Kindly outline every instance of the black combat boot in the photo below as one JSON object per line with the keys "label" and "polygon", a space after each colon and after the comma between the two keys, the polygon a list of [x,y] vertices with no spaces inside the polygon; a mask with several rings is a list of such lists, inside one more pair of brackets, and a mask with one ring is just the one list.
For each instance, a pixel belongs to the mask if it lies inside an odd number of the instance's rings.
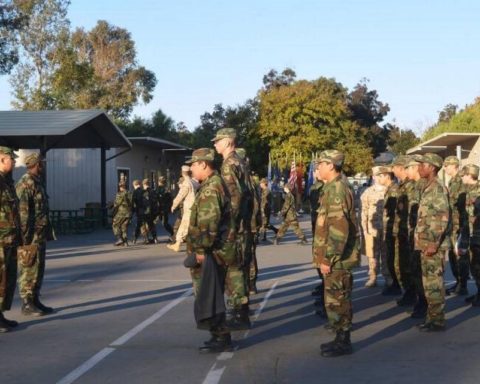
{"label": "black combat boot", "polygon": [[464,296],[468,295],[467,282],[465,281],[460,281],[460,282],[457,286],[454,291],[455,294],[460,296]]}
{"label": "black combat boot", "polygon": [[50,314],[54,312],[54,309],[51,307],[46,306],[42,303],[41,302],[38,295],[35,295],[33,301],[34,305],[45,314]]}
{"label": "black combat boot", "polygon": [[429,322],[427,322],[416,325],[421,332],[441,332],[445,331],[446,327],[444,325],[440,325],[433,323]]}
{"label": "black combat boot", "polygon": [[203,346],[199,347],[199,353],[212,353],[231,352],[233,349],[233,347],[231,339],[231,335],[229,334],[217,335],[212,334],[211,339],[205,342]]}
{"label": "black combat boot", "polygon": [[[7,331],[11,328],[17,327],[18,326],[18,322],[13,320],[6,319],[1,311],[0,312],[0,333],[5,332],[9,332]],[[1,328],[9,328],[6,330],[2,331]]]}
{"label": "black combat boot", "polygon": [[125,236],[124,238],[123,236],[123,243],[124,241],[123,245],[125,246],[129,246],[128,239],[129,238]]}
{"label": "black combat boot", "polygon": [[448,288],[447,288],[445,292],[447,296],[451,295],[453,292],[454,294],[457,288],[458,286],[459,288],[459,282],[457,281],[454,285]]}
{"label": "black combat boot", "polygon": [[306,245],[308,244],[308,240],[304,237],[300,240],[299,244],[302,245]]}
{"label": "black combat boot", "polygon": [[339,330],[337,331],[335,340],[331,343],[326,343],[321,346],[321,355],[324,357],[336,357],[344,355],[348,355],[353,352],[351,343],[350,338],[350,332],[348,331]]}
{"label": "black combat boot", "polygon": [[249,317],[249,308],[247,303],[239,308],[233,308],[226,320],[226,326],[228,330],[233,331],[243,330],[247,330],[251,328],[251,323]]}
{"label": "black combat boot", "polygon": [[23,315],[36,317],[43,316],[45,313],[41,310],[35,306],[34,302],[32,297],[27,297],[23,299],[22,307],[21,311]]}
{"label": "black combat boot", "polygon": [[114,244],[114,246],[120,246],[124,244],[124,240],[119,236],[118,238],[117,236],[117,240]]}
{"label": "black combat boot", "polygon": [[385,296],[396,296],[401,294],[402,292],[400,287],[398,283],[396,281],[389,286],[387,286],[382,290],[381,294]]}

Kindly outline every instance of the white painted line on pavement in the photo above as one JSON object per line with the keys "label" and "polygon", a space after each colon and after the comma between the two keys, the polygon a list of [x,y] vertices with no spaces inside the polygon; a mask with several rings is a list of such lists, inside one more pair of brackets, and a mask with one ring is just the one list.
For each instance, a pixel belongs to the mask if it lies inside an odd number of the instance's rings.
{"label": "white painted line on pavement", "polygon": [[182,295],[165,306],[158,311],[150,317],[139,324],[124,335],[119,338],[109,345],[111,346],[120,346],[126,343],[130,339],[157,320],[174,307],[191,295],[193,289],[189,289],[182,294]]}
{"label": "white painted line on pavement", "polygon": [[59,381],[55,384],[71,384],[81,376],[92,368],[99,362],[112,353],[116,349],[112,348],[105,348],[99,352],[88,360]]}
{"label": "white painted line on pavement", "polygon": [[[217,363],[224,361],[229,360],[234,357],[234,352],[221,352],[217,357],[216,361],[210,369],[202,384],[218,384],[220,381],[224,371],[226,368],[225,364],[222,368],[217,368]],[[252,322],[251,320],[252,327],[256,320],[257,320],[280,281],[278,280],[273,283],[270,289],[265,296],[260,305],[256,310],[252,317]],[[251,331],[247,330],[243,335],[242,339],[246,339]]]}
{"label": "white painted line on pavement", "polygon": [[164,315],[174,307],[191,295],[192,291],[191,288],[187,290],[179,297],[168,304],[144,321],[113,342],[109,347],[103,349],[60,380],[55,384],[70,384],[77,380],[81,376],[91,369],[106,357],[117,349],[111,347],[121,346],[148,326],[150,325]]}

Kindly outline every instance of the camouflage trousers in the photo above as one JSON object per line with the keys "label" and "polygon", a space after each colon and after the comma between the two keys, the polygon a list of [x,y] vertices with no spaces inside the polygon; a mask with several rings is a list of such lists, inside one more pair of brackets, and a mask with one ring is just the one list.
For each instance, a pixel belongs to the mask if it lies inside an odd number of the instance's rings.
{"label": "camouflage trousers", "polygon": [[409,291],[414,290],[415,285],[413,276],[412,271],[412,254],[409,239],[408,233],[405,234],[399,233],[395,240],[395,252],[394,261],[395,275],[401,286],[405,290]]}
{"label": "camouflage trousers", "polygon": [[442,326],[445,326],[445,291],[443,273],[444,275],[444,251],[440,251],[432,256],[425,256],[422,252],[421,257],[422,281],[426,299],[428,304],[426,322]]}
{"label": "camouflage trousers", "polygon": [[391,277],[391,283],[397,285],[399,284],[399,276],[396,275],[395,268],[395,249],[397,241],[397,236],[391,235],[387,235],[385,238],[386,259],[388,271]]}
{"label": "camouflage trousers", "polygon": [[323,275],[324,287],[325,291],[324,296],[325,306],[329,323],[336,331],[350,331],[352,324],[352,304],[351,299],[353,283],[353,276],[350,270],[345,270],[332,270],[330,274]]}
{"label": "camouflage trousers", "polygon": [[0,247],[0,312],[10,309],[12,304],[16,285],[17,271],[17,249],[14,247]]}
{"label": "camouflage trousers", "polygon": [[411,265],[413,283],[417,297],[424,297],[425,295],[423,287],[422,274],[421,252],[416,250],[412,252],[412,267]]}
{"label": "camouflage trousers", "polygon": [[298,238],[303,239],[305,238],[305,236],[300,228],[297,218],[291,219],[286,218],[280,226],[277,233],[277,238],[279,239],[283,237],[290,226],[292,226],[293,231],[294,231]]}
{"label": "camouflage trousers", "polygon": [[130,221],[130,217],[120,216],[115,216],[113,219],[112,228],[114,236],[119,237],[123,239],[127,239],[128,237],[128,226]]}
{"label": "camouflage trousers", "polygon": [[144,215],[139,213],[136,213],[136,223],[134,237],[136,239],[141,235],[139,234],[143,234],[143,227],[145,226],[144,221],[145,223]]}
{"label": "camouflage trousers", "polygon": [[256,289],[256,282],[258,274],[258,266],[256,253],[256,249],[258,240],[258,236],[256,232],[251,232],[251,240],[248,244],[251,249],[251,256],[250,261],[248,265],[245,269],[245,274],[247,278],[246,286],[248,287],[248,291],[252,291]]}
{"label": "camouflage trousers", "polygon": [[470,270],[472,277],[474,280],[476,284],[478,290],[480,291],[480,245],[473,245],[471,246],[470,257]]}
{"label": "camouflage trousers", "polygon": [[364,233],[365,245],[365,253],[368,259],[369,265],[369,276],[375,278],[377,277],[379,268],[383,276],[387,285],[390,285],[392,281],[392,278],[389,271],[387,261],[387,256],[383,236],[373,236],[367,233]]}
{"label": "camouflage trousers", "polygon": [[[448,257],[451,271],[457,283],[466,284],[469,278],[469,253],[468,251],[462,254],[457,255],[452,247],[448,252]],[[457,243],[458,238],[457,231],[453,231],[455,232],[450,236],[450,241],[452,246]]]}
{"label": "camouflage trousers", "polygon": [[143,224],[141,227],[141,233],[146,239],[149,234],[155,239],[157,236],[156,230],[156,226],[154,222],[155,217],[153,215],[149,214],[145,214],[144,217]]}
{"label": "camouflage trousers", "polygon": [[34,263],[31,265],[25,265],[22,260],[18,257],[18,283],[20,296],[23,300],[28,297],[32,298],[38,296],[43,283],[45,269],[46,253],[46,242],[38,243],[38,251]]}

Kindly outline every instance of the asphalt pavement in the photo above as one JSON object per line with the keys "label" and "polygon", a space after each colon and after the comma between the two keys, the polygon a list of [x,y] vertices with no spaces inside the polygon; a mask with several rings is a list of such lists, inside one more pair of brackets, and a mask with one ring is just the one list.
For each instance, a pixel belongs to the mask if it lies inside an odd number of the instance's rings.
{"label": "asphalt pavement", "polygon": [[[395,304],[394,298],[380,295],[381,286],[371,289],[363,288],[367,277],[366,263],[354,271],[354,327],[352,338],[354,351],[352,355],[331,359],[320,357],[320,344],[332,339],[333,335],[323,328],[325,321],[316,315],[310,290],[317,284],[318,277],[311,263],[311,247],[298,245],[295,235],[290,231],[278,247],[269,242],[260,244],[257,251],[260,274],[258,285],[259,293],[253,297],[251,306],[253,326],[251,330],[234,333],[235,351],[216,355],[200,355],[197,349],[210,335],[195,328],[189,271],[182,266],[184,254],[171,251],[165,247],[166,235],[162,232],[162,244],[114,247],[111,231],[100,230],[91,234],[64,236],[48,245],[46,274],[41,301],[57,309],[53,315],[35,318],[21,315],[19,297],[15,299],[14,308],[4,315],[21,323],[13,332],[0,335],[0,384],[66,383],[207,383],[385,383],[478,383],[480,379],[480,366],[477,362],[480,354],[480,309],[466,305],[461,297],[451,296],[447,298],[447,332],[431,334],[422,334],[414,327],[418,322]],[[309,219],[304,215],[302,225],[310,240]],[[451,275],[447,270],[446,281],[451,282]],[[471,281],[468,287],[472,293],[475,287]]]}

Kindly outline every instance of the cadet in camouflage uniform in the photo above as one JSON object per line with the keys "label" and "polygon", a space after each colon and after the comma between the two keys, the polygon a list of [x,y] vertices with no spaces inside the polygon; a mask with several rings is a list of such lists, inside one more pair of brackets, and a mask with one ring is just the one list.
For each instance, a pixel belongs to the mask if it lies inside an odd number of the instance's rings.
{"label": "cadet in camouflage uniform", "polygon": [[475,307],[480,307],[480,184],[478,180],[479,174],[479,167],[470,163],[462,168],[462,180],[465,185],[466,195],[466,211],[468,215],[468,220],[465,224],[462,230],[462,236],[470,240],[468,241],[463,241],[459,247],[459,253],[463,255],[468,253],[464,244],[469,244],[470,254],[470,271],[477,287],[477,294],[467,297],[465,301]]}
{"label": "cadet in camouflage uniform", "polygon": [[158,220],[164,227],[170,237],[170,242],[174,243],[175,239],[173,238],[174,232],[172,227],[168,221],[171,208],[172,204],[172,198],[171,194],[167,189],[165,185],[166,179],[164,176],[159,176],[158,181],[157,187],[155,191],[157,198],[158,205],[159,211]]}
{"label": "cadet in camouflage uniform", "polygon": [[[232,217],[228,191],[222,179],[214,169],[213,163],[214,157],[214,151],[205,147],[193,151],[191,160],[187,161],[191,166],[192,176],[201,183],[192,208],[187,237],[187,253],[196,255],[197,266],[191,269],[194,291],[197,299],[202,285],[209,283],[201,280],[202,266],[206,258],[214,258],[216,264],[223,283],[226,275],[226,270],[232,267],[239,268],[236,252],[235,225]],[[211,352],[216,353],[231,350],[232,346],[231,337],[226,325],[224,313],[220,316],[210,325],[211,340],[207,341],[204,346],[200,347],[200,352]]]}
{"label": "cadet in camouflage uniform", "polygon": [[0,146],[0,333],[8,332],[19,324],[15,321],[6,319],[2,313],[8,309],[10,311],[16,285],[17,269],[17,246],[22,245],[20,227],[20,220],[18,208],[18,199],[16,195],[12,177],[12,173],[15,163],[16,156],[11,148]]}
{"label": "cadet in camouflage uniform", "polygon": [[256,282],[258,274],[258,266],[256,254],[256,248],[258,241],[258,237],[262,221],[260,209],[260,196],[257,183],[255,181],[250,171],[249,163],[249,159],[244,148],[236,148],[237,154],[245,161],[246,177],[245,183],[249,191],[251,198],[251,206],[250,231],[246,235],[245,248],[246,248],[244,252],[247,256],[244,263],[244,272],[246,280],[246,284],[249,295],[257,293]]}
{"label": "cadet in camouflage uniform", "polygon": [[[133,206],[133,210],[136,216],[136,224],[133,241],[133,244],[136,244],[138,238],[142,232],[142,228],[144,225],[144,211],[143,192],[140,180],[133,180],[132,184],[134,189],[132,196]],[[145,244],[147,241],[147,239],[144,239]]]}
{"label": "cadet in camouflage uniform", "polygon": [[454,293],[460,295],[468,295],[467,284],[469,276],[469,268],[468,251],[458,255],[456,244],[460,239],[460,229],[464,227],[467,219],[465,209],[465,203],[466,193],[465,188],[462,182],[462,178],[459,173],[459,159],[455,156],[448,156],[444,161],[443,165],[446,173],[450,178],[448,185],[449,200],[452,210],[452,230],[450,238],[450,245],[448,253],[450,267],[456,282],[451,288],[447,289],[447,294]]}
{"label": "cadet in camouflage uniform", "polygon": [[365,243],[365,252],[369,262],[369,278],[364,287],[375,287],[376,283],[378,270],[380,265],[386,281],[390,276],[386,262],[386,254],[383,233],[383,217],[384,203],[385,187],[375,181],[382,167],[377,166],[372,168],[372,172],[373,184],[364,191],[360,197],[361,203],[361,223],[364,235]]}
{"label": "cadet in camouflage uniform", "polygon": [[276,236],[274,240],[274,244],[277,245],[282,237],[283,237],[290,226],[292,226],[295,233],[300,240],[300,244],[304,245],[309,243],[308,242],[300,227],[297,217],[295,199],[291,191],[291,187],[287,184],[285,184],[284,189],[285,194],[284,201],[280,214],[283,219],[283,221],[279,228]]}
{"label": "cadet in camouflage uniform", "polygon": [[263,235],[262,241],[267,241],[266,234],[268,229],[272,230],[276,235],[278,231],[270,222],[271,209],[272,205],[272,194],[268,186],[268,181],[265,177],[260,181],[261,195],[261,200],[260,205],[261,217],[262,223],[260,231]]}
{"label": "cadet in camouflage uniform", "polygon": [[116,195],[113,207],[113,217],[112,228],[114,235],[117,239],[115,246],[119,246],[123,245],[128,246],[128,226],[132,217],[133,201],[132,194],[128,191],[124,182],[120,182],[118,186],[120,191]]}
{"label": "cadet in camouflage uniform", "polygon": [[350,340],[350,332],[352,324],[352,309],[351,296],[353,283],[352,268],[359,265],[360,259],[360,247],[355,216],[355,211],[352,191],[347,182],[341,177],[341,171],[344,161],[344,156],[341,152],[334,150],[328,150],[321,153],[319,159],[319,171],[321,178],[325,183],[320,203],[315,231],[313,250],[313,263],[316,268],[320,268],[324,278],[325,288],[325,302],[329,324],[336,332],[335,340],[321,345],[321,354],[325,357],[333,357],[352,353],[352,348]]}
{"label": "cadet in camouflage uniform", "polygon": [[33,153],[25,158],[25,164],[27,168],[27,173],[21,177],[16,186],[16,191],[19,201],[19,210],[21,222],[22,236],[25,245],[34,244],[38,244],[38,251],[35,259],[31,261],[22,260],[21,256],[18,258],[19,276],[18,280],[20,295],[23,303],[21,312],[25,315],[43,316],[41,315],[52,313],[53,309],[42,304],[39,298],[44,276],[46,252],[46,242],[53,239],[53,233],[49,218],[49,211],[48,198],[42,177],[44,164],[44,161],[38,153]]}
{"label": "cadet in camouflage uniform", "polygon": [[420,199],[426,180],[421,178],[418,171],[420,164],[417,160],[421,160],[421,155],[413,155],[405,166],[407,177],[414,182],[413,187],[408,189],[409,212],[408,219],[408,228],[409,232],[408,239],[408,248],[411,254],[411,271],[415,294],[415,303],[410,317],[415,318],[424,319],[427,311],[427,303],[423,287],[422,277],[421,256],[421,251],[415,250],[414,235],[417,222],[418,212],[418,207]]}
{"label": "cadet in camouflage uniform", "polygon": [[213,140],[215,149],[223,158],[223,162],[221,168],[221,176],[228,190],[230,197],[232,216],[237,234],[237,249],[238,265],[233,264],[227,267],[226,284],[228,299],[228,304],[232,309],[231,316],[227,317],[227,324],[230,329],[240,330],[249,329],[250,325],[248,299],[245,283],[245,275],[242,265],[246,265],[246,256],[242,251],[246,249],[245,244],[246,238],[244,234],[250,232],[251,216],[251,197],[248,189],[246,185],[246,168],[245,163],[235,151],[236,147],[235,143],[236,135],[236,131],[231,128],[224,128],[219,130]]}
{"label": "cadet in camouflage uniform", "polygon": [[426,182],[419,203],[417,224],[415,230],[415,249],[421,251],[422,281],[428,308],[425,322],[419,325],[419,330],[425,332],[443,331],[445,327],[445,290],[443,277],[444,269],[444,254],[448,247],[448,243],[450,215],[450,209],[447,190],[440,182],[437,177],[438,171],[442,168],[443,162],[442,158],[436,154],[428,153],[416,160],[420,163],[419,174]]}
{"label": "cadet in camouflage uniform", "polygon": [[395,161],[392,169],[399,182],[395,221],[394,222],[394,230],[397,234],[395,245],[395,258],[394,262],[395,268],[395,274],[401,285],[404,291],[403,296],[396,301],[399,306],[407,306],[415,304],[416,299],[415,290],[415,285],[412,272],[412,251],[409,247],[404,245],[409,244],[409,217],[411,205],[411,200],[415,186],[415,181],[408,178],[406,171],[406,167],[409,163],[411,158],[407,156],[398,157]]}
{"label": "cadet in camouflage uniform", "polygon": [[385,286],[381,293],[384,295],[396,295],[401,294],[401,290],[395,274],[394,262],[395,250],[396,233],[394,230],[394,224],[396,211],[398,192],[398,185],[393,180],[393,174],[390,167],[384,167],[377,177],[378,183],[386,188],[384,199],[383,226],[383,232],[385,244],[387,266],[388,268],[389,276],[385,276]]}
{"label": "cadet in camouflage uniform", "polygon": [[[142,233],[147,243],[152,242],[156,244],[158,243],[155,220],[158,214],[158,202],[157,197],[155,193],[150,187],[150,179],[144,179],[142,183],[143,187],[143,198],[144,220],[144,225],[142,228]],[[148,238],[150,233],[151,239]]]}

